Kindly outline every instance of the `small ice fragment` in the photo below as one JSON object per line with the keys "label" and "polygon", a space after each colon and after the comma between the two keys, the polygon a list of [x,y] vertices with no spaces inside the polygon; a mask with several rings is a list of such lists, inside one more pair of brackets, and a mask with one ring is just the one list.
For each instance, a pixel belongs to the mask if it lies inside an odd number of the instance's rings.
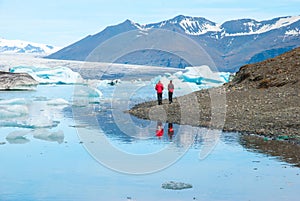
{"label": "small ice fragment", "polygon": [[166,189],[177,190],[181,190],[190,188],[194,187],[190,184],[185,183],[181,182],[177,182],[171,181],[170,182],[166,182],[162,184],[162,188]]}

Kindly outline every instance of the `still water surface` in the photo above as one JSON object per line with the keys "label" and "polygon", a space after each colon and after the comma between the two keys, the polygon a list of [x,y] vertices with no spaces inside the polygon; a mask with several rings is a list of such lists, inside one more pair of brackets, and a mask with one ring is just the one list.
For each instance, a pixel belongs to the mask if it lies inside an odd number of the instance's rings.
{"label": "still water surface", "polygon": [[[53,105],[44,103],[55,99],[62,98],[72,103],[74,87],[69,85],[55,86],[44,85],[38,87],[37,91],[23,92],[0,92],[0,100],[7,100],[22,98],[30,101],[26,105],[30,110],[30,118],[36,120],[43,120],[37,126],[43,127],[48,116],[49,127],[39,128],[32,127],[26,128],[26,123],[18,126],[6,125],[2,117],[2,127],[0,127],[0,201],[62,201],[135,200],[145,201],[162,200],[180,200],[227,201],[246,200],[256,201],[267,200],[294,201],[299,200],[300,180],[300,169],[293,164],[283,162],[280,158],[258,151],[252,146],[246,146],[244,137],[236,133],[221,133],[216,145],[205,159],[200,159],[199,154],[204,145],[202,133],[207,132],[203,128],[195,134],[191,133],[194,138],[188,150],[180,150],[186,147],[185,140],[181,140],[180,125],[173,125],[174,133],[171,139],[168,133],[168,124],[162,123],[164,130],[163,136],[156,136],[157,122],[142,121],[131,117],[134,121],[148,129],[146,138],[139,138],[124,134],[113,121],[110,108],[106,104],[95,106],[95,112],[99,125],[89,124],[89,120],[84,118],[75,122],[73,118],[72,107],[68,105]],[[99,163],[88,149],[89,145],[97,144],[96,139],[88,141],[78,134],[79,130],[88,132],[101,132],[111,144],[122,152],[137,155],[157,153],[170,146],[180,153],[178,159],[166,167],[148,174],[126,174]],[[193,185],[193,188],[184,190],[168,190],[161,188],[162,183],[169,181],[184,182]],[[127,158],[116,158],[111,154],[112,158],[120,164],[128,164]],[[136,163],[131,166],[141,166],[146,165]],[[26,121],[18,117],[21,122]],[[105,153],[108,157],[111,153]]]}

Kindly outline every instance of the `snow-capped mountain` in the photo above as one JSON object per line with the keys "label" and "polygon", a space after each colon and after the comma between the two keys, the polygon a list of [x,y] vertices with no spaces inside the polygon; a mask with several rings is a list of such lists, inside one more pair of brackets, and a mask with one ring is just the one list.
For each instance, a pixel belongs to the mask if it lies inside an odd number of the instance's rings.
{"label": "snow-capped mountain", "polygon": [[286,28],[288,29],[291,27],[287,27],[297,22],[300,20],[300,16],[289,16],[291,17],[286,17],[276,18],[271,20],[258,22],[258,21],[251,19],[236,20],[227,22],[222,25],[221,29],[222,35],[227,36],[240,36],[249,35],[260,34],[268,32],[274,30],[282,28]]}
{"label": "snow-capped mountain", "polygon": [[192,17],[180,15],[176,17],[175,18],[158,23],[150,24],[142,26],[140,27],[149,29],[154,28],[158,28],[167,29],[176,28],[185,33],[189,35],[201,35],[210,32],[220,31],[221,30],[219,25],[204,18],[198,17]]}
{"label": "snow-capped mountain", "polygon": [[62,48],[52,46],[50,45],[40,44],[32,42],[23,41],[19,40],[9,40],[1,38],[0,39],[0,53],[32,53],[37,54],[48,55],[53,53],[57,51]]}
{"label": "snow-capped mountain", "polygon": [[[227,21],[222,24],[218,24],[201,17],[193,17],[180,15],[171,19],[156,23],[141,25],[133,21],[127,20],[120,24],[108,27],[102,31],[94,35],[90,35],[83,39],[49,56],[48,58],[72,60],[85,60],[94,49],[105,41],[119,34],[136,30],[138,31],[136,37],[140,37],[139,31],[145,35],[151,34],[151,30],[158,29],[163,29],[182,34],[198,43],[210,56],[219,69],[225,71],[237,71],[242,65],[261,61],[273,57],[300,46],[300,16],[294,16],[280,17],[269,20],[259,21],[252,19],[242,19]],[[179,67],[189,66],[189,63],[180,58],[158,50],[143,50],[125,55],[116,62],[122,63]]]}

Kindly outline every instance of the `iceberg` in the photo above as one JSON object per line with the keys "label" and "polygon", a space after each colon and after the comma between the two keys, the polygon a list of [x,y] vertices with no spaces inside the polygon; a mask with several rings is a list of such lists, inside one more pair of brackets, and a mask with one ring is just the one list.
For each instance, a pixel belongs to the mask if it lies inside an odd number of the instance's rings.
{"label": "iceberg", "polygon": [[68,101],[60,98],[47,100],[36,101],[28,99],[20,98],[16,98],[14,99],[0,100],[0,127],[5,127],[28,128],[32,129],[41,128],[51,128],[56,127],[61,123],[55,119],[62,119],[62,110],[69,105]]}
{"label": "iceberg", "polygon": [[0,106],[3,105],[24,105],[28,104],[28,101],[26,99],[22,98],[13,98],[15,99],[0,100]]}
{"label": "iceberg", "polygon": [[72,105],[78,107],[85,107],[90,104],[96,104],[100,102],[100,100],[103,96],[102,92],[98,89],[91,86],[90,86],[79,85],[75,87],[73,97],[73,101]]}
{"label": "iceberg", "polygon": [[[183,70],[177,72],[173,74],[167,73],[164,75],[155,77],[151,81],[153,88],[156,83],[160,80],[166,88],[170,80],[172,80],[175,87],[174,96],[180,96],[196,91],[213,87],[216,87],[228,82],[230,78],[231,74],[228,72],[215,72],[211,71],[210,67],[206,65],[195,67],[187,67]],[[166,95],[164,92],[163,96],[166,97]]]}
{"label": "iceberg", "polygon": [[83,79],[79,73],[73,71],[69,68],[65,67],[55,67],[51,68],[47,67],[43,67],[23,66],[18,66],[10,68],[10,72],[13,73],[26,73],[33,77],[33,78],[41,84],[74,84],[83,83]]}
{"label": "iceberg", "polygon": [[202,65],[204,66],[194,67],[187,67],[185,68],[186,72],[182,73],[181,77],[182,77],[184,81],[188,82],[192,82],[201,85],[199,84],[207,83],[218,84],[222,84],[229,81],[229,79],[230,73],[226,72],[215,72],[211,71],[210,67],[206,65]]}
{"label": "iceberg", "polygon": [[171,182],[166,182],[162,184],[162,188],[166,189],[175,190],[181,190],[190,188],[194,187],[190,184],[187,184],[182,182],[178,182],[170,181]]}
{"label": "iceberg", "polygon": [[60,98],[56,99],[54,99],[47,101],[47,105],[56,106],[64,106],[69,105],[69,102],[64,99]]}
{"label": "iceberg", "polygon": [[59,121],[55,121],[47,120],[49,121],[41,120],[36,121],[36,119],[31,119],[28,121],[25,120],[21,121],[16,120],[12,121],[0,121],[0,127],[7,127],[24,128],[34,129],[43,128],[53,128],[58,126],[60,122]]}
{"label": "iceberg", "polygon": [[29,112],[27,106],[19,105],[11,105],[1,106],[0,104],[0,120],[5,119],[7,119],[21,117],[28,115]]}

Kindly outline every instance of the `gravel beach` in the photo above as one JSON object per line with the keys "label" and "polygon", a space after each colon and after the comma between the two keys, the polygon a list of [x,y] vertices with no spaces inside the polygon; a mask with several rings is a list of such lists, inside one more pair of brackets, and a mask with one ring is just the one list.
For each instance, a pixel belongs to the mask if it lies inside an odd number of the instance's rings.
{"label": "gravel beach", "polygon": [[227,83],[220,87],[212,89],[199,91],[180,97],[175,98],[173,104],[168,104],[167,100],[163,100],[163,105],[157,105],[156,101],[147,102],[139,104],[130,109],[128,112],[133,115],[143,119],[160,120],[167,122],[220,129],[224,131],[232,131],[251,134],[257,134],[274,138],[285,136],[287,140],[300,142],[300,64],[300,47],[296,49],[272,59],[267,60],[259,63],[247,65],[240,68],[231,82]]}

